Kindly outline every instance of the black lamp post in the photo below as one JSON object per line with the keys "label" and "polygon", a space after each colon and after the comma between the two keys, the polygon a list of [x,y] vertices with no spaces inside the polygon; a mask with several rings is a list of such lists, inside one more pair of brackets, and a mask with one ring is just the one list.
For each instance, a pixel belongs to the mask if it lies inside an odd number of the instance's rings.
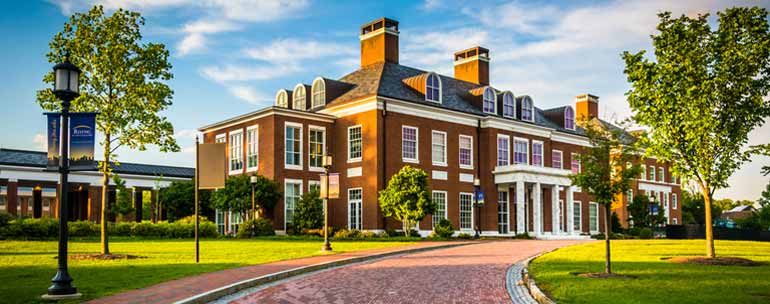
{"label": "black lamp post", "polygon": [[325,194],[323,198],[324,216],[324,243],[322,249],[322,251],[328,252],[332,251],[328,236],[328,198],[330,193],[329,184],[329,171],[332,165],[333,160],[331,155],[324,155],[322,161],[322,166],[324,167],[325,181]]}
{"label": "black lamp post", "polygon": [[252,220],[256,218],[256,214],[255,193],[255,187],[258,181],[258,177],[256,175],[252,175],[250,178],[251,190],[251,197],[252,203],[251,214],[251,218]]}
{"label": "black lamp post", "polygon": [[477,209],[477,216],[476,229],[475,233],[474,238],[477,239],[480,237],[481,225],[481,208],[483,204],[483,203],[478,200],[479,196],[481,192],[480,187],[480,179],[476,178],[474,180],[474,204]]}
{"label": "black lamp post", "polygon": [[69,118],[70,102],[79,96],[79,75],[81,71],[69,61],[69,54],[66,54],[64,62],[54,66],[54,93],[61,101],[62,106],[61,113],[61,153],[59,166],[61,190],[59,209],[59,233],[58,256],[58,267],[56,275],[51,280],[53,284],[48,289],[48,293],[42,297],[49,299],[59,299],[76,298],[81,296],[72,284],[73,278],[69,275],[67,262],[68,256],[68,197],[69,187],[68,183],[69,163]]}

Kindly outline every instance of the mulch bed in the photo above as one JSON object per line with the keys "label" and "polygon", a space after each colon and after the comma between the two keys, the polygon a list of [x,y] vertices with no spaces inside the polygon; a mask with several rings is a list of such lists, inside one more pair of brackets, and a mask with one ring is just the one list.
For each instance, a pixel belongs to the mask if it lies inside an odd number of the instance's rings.
{"label": "mulch bed", "polygon": [[99,254],[96,253],[92,254],[77,254],[69,255],[69,259],[74,260],[110,260],[133,259],[148,258],[145,256],[141,256],[125,254]]}
{"label": "mulch bed", "polygon": [[604,279],[636,279],[636,277],[635,276],[625,275],[613,273],[608,274],[606,273],[573,273],[573,274],[583,278]]}
{"label": "mulch bed", "polygon": [[763,263],[754,261],[748,259],[735,257],[719,257],[711,258],[700,256],[680,256],[676,257],[672,257],[667,259],[664,259],[674,263],[685,264],[705,265],[726,266],[744,266],[748,267],[765,265]]}

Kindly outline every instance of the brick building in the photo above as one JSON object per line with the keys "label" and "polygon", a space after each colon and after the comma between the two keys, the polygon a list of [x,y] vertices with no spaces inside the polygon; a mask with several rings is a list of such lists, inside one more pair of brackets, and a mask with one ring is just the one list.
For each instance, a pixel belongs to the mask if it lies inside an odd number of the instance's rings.
{"label": "brick building", "polygon": [[[384,18],[362,26],[360,33],[360,68],[338,79],[318,77],[310,84],[301,84],[277,91],[275,105],[202,127],[205,142],[227,142],[229,174],[260,174],[280,182],[285,197],[267,216],[273,220],[276,229],[284,230],[291,221],[294,206],[302,193],[318,185],[322,154],[331,154],[334,158],[332,171],[341,173],[340,199],[330,200],[330,222],[335,227],[370,230],[400,229],[400,223],[384,217],[378,206],[377,193],[387,185],[389,177],[405,165],[421,168],[429,174],[432,196],[439,206],[438,212],[419,223],[420,232],[427,235],[438,218],[448,218],[459,232],[472,232],[479,219],[483,235],[511,235],[527,231],[532,235],[555,238],[602,232],[604,212],[588,195],[570,184],[569,174],[581,170],[576,157],[589,142],[575,120],[598,117],[598,97],[588,94],[577,95],[574,105],[541,110],[530,96],[492,85],[489,78],[490,50],[477,46],[454,54],[454,77],[399,64],[399,33],[397,21]],[[634,182],[634,191],[620,197],[616,212],[627,221],[625,203],[633,196],[641,193],[659,196],[672,223],[678,223],[681,217],[676,198],[680,191],[666,164],[645,159],[649,174]],[[240,220],[220,210],[217,219],[222,230],[233,230]],[[474,179],[478,179],[486,201],[480,210],[473,207]]]}

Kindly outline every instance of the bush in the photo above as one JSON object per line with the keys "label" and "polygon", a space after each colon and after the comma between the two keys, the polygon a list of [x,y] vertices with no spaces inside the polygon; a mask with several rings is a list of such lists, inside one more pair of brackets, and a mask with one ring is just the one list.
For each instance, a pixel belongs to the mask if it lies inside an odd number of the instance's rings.
{"label": "bush", "polygon": [[388,237],[399,237],[404,236],[403,232],[392,229],[388,229],[384,231],[385,235],[386,233]]}
{"label": "bush", "polygon": [[359,237],[366,238],[375,238],[379,236],[375,233],[371,231],[361,231],[359,235]]}
{"label": "bush", "polygon": [[641,229],[642,228],[637,227],[633,227],[629,229],[628,232],[629,235],[638,237],[640,235]]}
{"label": "bush", "polygon": [[319,197],[318,191],[312,191],[304,194],[296,204],[293,219],[293,229],[295,233],[299,234],[306,229],[322,229],[324,222],[323,202]]}
{"label": "bush", "polygon": [[236,236],[238,238],[248,238],[260,236],[271,236],[275,235],[272,222],[270,220],[263,218],[256,219],[244,221],[239,227],[239,230]]}
{"label": "bush", "polygon": [[11,221],[15,219],[16,218],[12,215],[8,213],[4,212],[0,212],[0,228],[6,227]]}
{"label": "bush", "polygon": [[334,237],[337,238],[354,238],[359,237],[360,233],[360,231],[355,229],[342,229],[336,232],[335,231]]}
{"label": "bush", "polygon": [[458,234],[457,238],[460,239],[472,239],[472,236],[470,234],[466,233],[462,233]]}
{"label": "bush", "polygon": [[132,226],[131,233],[132,236],[136,236],[155,237],[161,236],[157,228],[158,225],[153,223],[149,221],[143,221],[139,223],[136,223]]}
{"label": "bush", "polygon": [[[98,224],[87,221],[77,221],[68,223],[68,232],[71,237],[86,237],[100,234],[100,227]],[[58,230],[57,233],[58,236]]]}
{"label": "bush", "polygon": [[454,230],[452,223],[449,220],[445,219],[441,219],[434,227],[434,232],[438,237],[445,238],[449,238],[453,236]]}
{"label": "bush", "polygon": [[641,239],[652,239],[653,235],[653,231],[649,228],[644,228],[640,230],[639,237]]}
{"label": "bush", "polygon": [[534,239],[526,232],[524,233],[523,233],[515,235],[514,239]]}

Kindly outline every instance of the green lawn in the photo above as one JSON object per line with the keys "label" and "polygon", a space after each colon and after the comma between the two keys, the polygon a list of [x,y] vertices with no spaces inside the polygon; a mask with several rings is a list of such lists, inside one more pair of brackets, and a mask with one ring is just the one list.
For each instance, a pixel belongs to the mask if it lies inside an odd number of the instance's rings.
{"label": "green lawn", "polygon": [[[143,287],[174,279],[201,273],[242,266],[310,256],[319,255],[322,241],[314,240],[283,240],[275,238],[251,240],[201,240],[201,264],[194,264],[194,242],[190,240],[115,240],[110,243],[112,253],[123,253],[148,257],[144,259],[106,261],[70,261],[69,266],[70,273],[75,280],[74,284],[84,296],[83,300],[92,299],[126,290]],[[39,296],[45,293],[56,268],[57,241],[0,241],[0,303],[26,303],[40,301]],[[336,252],[361,250],[409,244],[408,242],[378,241],[336,241],[331,244]],[[100,247],[98,241],[72,241],[69,248],[71,253],[97,253]]]}
{"label": "green lawn", "polygon": [[[661,260],[662,257],[703,255],[705,251],[705,240],[612,240],[613,272],[638,277],[632,280],[620,279],[594,279],[578,277],[570,273],[591,272],[601,272],[604,268],[604,241],[563,248],[535,259],[529,268],[539,287],[559,303],[770,303],[770,264],[754,267],[682,265]],[[739,257],[770,263],[770,243],[742,241],[716,241],[717,255]]]}

